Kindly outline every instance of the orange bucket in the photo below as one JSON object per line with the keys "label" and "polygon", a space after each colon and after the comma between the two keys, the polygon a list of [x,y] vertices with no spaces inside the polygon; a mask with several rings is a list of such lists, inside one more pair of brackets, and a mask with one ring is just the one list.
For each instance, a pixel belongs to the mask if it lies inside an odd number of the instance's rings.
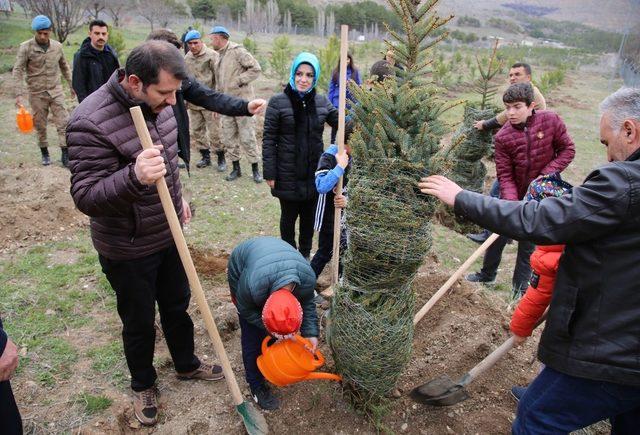
{"label": "orange bucket", "polygon": [[306,380],[319,379],[341,381],[342,377],[335,374],[314,371],[323,365],[325,361],[324,357],[318,349],[312,354],[305,346],[311,347],[310,342],[297,334],[292,340],[283,340],[270,346],[266,346],[272,337],[266,336],[262,343],[262,353],[257,359],[258,368],[266,379],[271,383],[280,387]]}
{"label": "orange bucket", "polygon": [[33,118],[29,111],[25,107],[21,105],[18,110],[16,116],[16,120],[19,131],[23,133],[30,133],[33,129],[34,126],[33,122]]}

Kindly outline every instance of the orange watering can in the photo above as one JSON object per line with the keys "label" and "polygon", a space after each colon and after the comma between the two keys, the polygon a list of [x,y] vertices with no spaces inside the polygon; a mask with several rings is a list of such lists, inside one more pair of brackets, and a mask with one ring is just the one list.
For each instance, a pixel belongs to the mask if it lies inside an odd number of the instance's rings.
{"label": "orange watering can", "polygon": [[33,118],[30,113],[24,106],[20,105],[18,111],[16,115],[16,120],[19,131],[23,133],[30,133],[33,129],[34,125],[33,122]]}
{"label": "orange watering can", "polygon": [[305,346],[311,348],[310,342],[297,334],[294,339],[281,341],[269,346],[266,345],[272,337],[266,336],[262,343],[262,353],[257,359],[257,364],[259,369],[265,378],[271,383],[280,387],[306,380],[317,379],[321,379],[341,381],[341,376],[334,374],[314,371],[324,364],[325,360],[323,356],[318,349],[312,354]]}

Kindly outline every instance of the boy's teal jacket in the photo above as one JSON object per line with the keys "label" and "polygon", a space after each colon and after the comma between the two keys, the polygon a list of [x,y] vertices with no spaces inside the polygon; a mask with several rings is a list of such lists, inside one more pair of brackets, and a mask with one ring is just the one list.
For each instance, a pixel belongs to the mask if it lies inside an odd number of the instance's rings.
{"label": "boy's teal jacket", "polygon": [[236,305],[241,317],[257,327],[265,329],[262,319],[262,308],[270,294],[289,283],[294,282],[296,286],[292,293],[301,304],[303,311],[303,317],[301,329],[301,335],[305,337],[319,337],[319,330],[316,309],[313,299],[316,280],[315,274],[309,263],[299,252],[286,242],[280,239],[272,237],[256,237],[243,242],[234,249],[229,259],[227,275],[231,292],[235,299]]}

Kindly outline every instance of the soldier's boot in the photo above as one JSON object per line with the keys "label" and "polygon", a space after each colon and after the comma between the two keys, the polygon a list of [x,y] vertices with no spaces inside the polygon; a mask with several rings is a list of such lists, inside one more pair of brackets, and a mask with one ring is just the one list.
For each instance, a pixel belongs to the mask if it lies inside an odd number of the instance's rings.
{"label": "soldier's boot", "polygon": [[42,157],[42,164],[43,166],[47,166],[51,164],[49,152],[47,147],[41,147],[40,149]]}
{"label": "soldier's boot", "polygon": [[263,180],[263,178],[260,173],[258,167],[258,163],[252,163],[252,167],[253,179],[255,183],[261,183]]}
{"label": "soldier's boot", "polygon": [[233,166],[233,170],[232,171],[225,179],[227,181],[231,181],[235,180],[241,176],[240,162],[238,161],[232,161]]}
{"label": "soldier's boot", "polygon": [[227,169],[226,168],[225,151],[216,151],[218,163],[217,164],[217,171],[219,172],[223,172]]}
{"label": "soldier's boot", "polygon": [[210,151],[207,149],[201,149],[200,152],[202,157],[200,161],[196,163],[196,167],[198,168],[202,168],[207,167],[211,165]]}
{"label": "soldier's boot", "polygon": [[64,148],[61,148],[61,162],[64,167],[67,168],[69,167],[69,163],[68,150],[65,146]]}

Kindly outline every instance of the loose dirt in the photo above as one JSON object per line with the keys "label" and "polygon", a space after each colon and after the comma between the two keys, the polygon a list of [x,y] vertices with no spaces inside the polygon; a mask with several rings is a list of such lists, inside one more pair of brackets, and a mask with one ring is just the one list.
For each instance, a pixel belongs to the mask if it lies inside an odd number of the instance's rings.
{"label": "loose dirt", "polygon": [[[472,284],[461,282],[452,289],[452,293],[444,297],[418,326],[415,333],[413,358],[397,384],[403,396],[392,401],[391,411],[384,421],[385,428],[396,433],[424,434],[439,433],[508,433],[514,415],[515,405],[508,392],[512,385],[525,385],[534,375],[538,369],[534,359],[536,338],[531,339],[521,348],[513,350],[504,360],[469,387],[470,399],[454,406],[445,408],[431,408],[412,402],[407,395],[413,387],[442,374],[447,374],[454,379],[465,373],[508,337],[507,327],[508,323],[507,307],[502,299]],[[169,434],[214,433],[243,434],[243,427],[234,411],[224,382],[183,382],[175,378],[167,349],[158,330],[156,358],[161,396],[161,420],[155,428],[142,428],[133,416],[126,385],[119,388],[102,379],[84,379],[81,373],[76,373],[66,382],[60,382],[56,391],[46,393],[53,404],[47,408],[39,407],[29,414],[30,407],[36,405],[38,395],[45,392],[34,383],[16,385],[16,393],[26,415],[35,420],[45,411],[49,422],[68,415],[69,403],[64,400],[81,388],[95,390],[113,400],[112,406],[100,416],[83,423],[79,433],[148,433]],[[282,400],[282,408],[274,412],[264,412],[272,433],[375,433],[376,429],[361,416],[355,413],[342,397],[339,383],[326,381],[304,382],[276,391]],[[422,268],[414,284],[420,307],[449,276],[439,271],[438,259],[431,257],[429,265]],[[221,321],[223,340],[244,394],[248,397],[242,366],[238,323]],[[226,286],[211,284],[221,277],[203,272],[202,277],[215,315],[219,317],[229,312],[235,317]],[[196,326],[196,348],[204,360],[216,361],[205,328],[193,306],[191,312]],[[198,264],[223,264],[226,256],[198,251],[194,256]],[[86,333],[99,342],[106,340],[97,331],[87,328]],[[320,348],[330,361],[330,350],[324,343]],[[116,314],[112,313],[111,322],[117,322]],[[333,370],[329,362],[323,370]]]}

